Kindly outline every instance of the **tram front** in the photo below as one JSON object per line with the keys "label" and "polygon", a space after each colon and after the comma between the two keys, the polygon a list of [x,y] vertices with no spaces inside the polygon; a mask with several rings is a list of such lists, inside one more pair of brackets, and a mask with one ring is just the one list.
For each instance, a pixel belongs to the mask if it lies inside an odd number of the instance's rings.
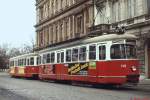
{"label": "tram front", "polygon": [[137,84],[139,81],[139,60],[137,59],[136,48],[136,40],[131,40],[127,39],[125,40],[118,40],[112,41],[110,48],[110,60],[107,60],[104,64],[103,62],[103,67],[104,71],[99,73],[100,76],[103,81],[104,82],[110,84],[120,84],[120,85],[128,83]]}

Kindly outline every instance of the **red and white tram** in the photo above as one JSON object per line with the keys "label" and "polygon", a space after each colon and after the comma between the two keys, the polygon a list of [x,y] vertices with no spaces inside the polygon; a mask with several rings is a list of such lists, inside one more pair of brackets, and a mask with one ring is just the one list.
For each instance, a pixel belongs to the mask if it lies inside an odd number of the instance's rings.
{"label": "red and white tram", "polygon": [[120,85],[128,83],[138,83],[139,79],[139,62],[136,57],[136,38],[134,35],[130,34],[120,34],[122,35],[114,34],[107,34],[105,35],[104,35],[92,38],[79,40],[74,42],[69,43],[60,45],[43,50],[39,51],[38,54],[38,63],[40,67],[39,68],[39,78],[41,79],[45,79],[67,81],[75,81],[91,83],[100,84],[105,84]]}
{"label": "red and white tram", "polygon": [[9,72],[12,77],[21,77],[32,78],[36,78],[38,77],[39,67],[37,65],[37,54],[33,53],[29,53],[31,54],[27,54],[11,58],[10,61],[10,72]]}

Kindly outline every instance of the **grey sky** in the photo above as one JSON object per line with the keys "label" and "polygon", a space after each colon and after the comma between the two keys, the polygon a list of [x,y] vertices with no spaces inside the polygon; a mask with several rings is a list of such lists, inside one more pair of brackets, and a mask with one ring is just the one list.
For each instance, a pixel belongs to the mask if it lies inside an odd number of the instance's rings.
{"label": "grey sky", "polygon": [[11,44],[11,46],[19,47],[23,44],[31,44],[32,37],[35,41],[35,30],[34,26],[36,21],[35,14],[35,0],[0,0],[1,1],[0,6],[0,44],[2,44],[6,43]]}

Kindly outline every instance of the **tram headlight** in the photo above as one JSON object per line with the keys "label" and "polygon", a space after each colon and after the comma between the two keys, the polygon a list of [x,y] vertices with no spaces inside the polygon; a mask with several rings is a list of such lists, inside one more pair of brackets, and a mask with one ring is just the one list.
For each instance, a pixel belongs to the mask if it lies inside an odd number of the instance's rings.
{"label": "tram headlight", "polygon": [[136,71],[138,69],[134,66],[132,66],[131,69],[132,71]]}

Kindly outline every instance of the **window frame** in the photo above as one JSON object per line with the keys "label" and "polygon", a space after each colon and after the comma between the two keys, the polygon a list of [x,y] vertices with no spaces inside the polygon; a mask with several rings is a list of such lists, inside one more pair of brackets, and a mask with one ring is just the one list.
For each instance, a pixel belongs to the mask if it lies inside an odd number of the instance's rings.
{"label": "window frame", "polygon": [[56,52],[51,52],[50,55],[51,53],[51,58],[50,59],[51,63],[56,63],[57,62],[56,59],[56,55],[57,57]]}
{"label": "window frame", "polygon": [[[79,58],[79,61],[82,62],[87,60],[87,46],[85,44],[84,46],[80,46],[79,49],[79,54],[78,52],[79,56],[78,54]],[[82,51],[82,53],[80,52],[81,50],[82,49],[85,48],[85,51]],[[81,56],[81,54],[84,59],[82,61]],[[84,56],[85,54],[85,58]]]}
{"label": "window frame", "polygon": [[[79,51],[79,47],[73,47],[72,50],[72,62],[79,62]],[[78,50],[78,52],[75,54],[73,54],[75,49]],[[74,58],[76,56],[77,54],[77,57],[75,61]]]}
{"label": "window frame", "polygon": [[33,66],[34,66],[34,57],[30,57],[30,65]]}
{"label": "window frame", "polygon": [[[106,45],[103,44],[102,45],[98,45],[98,60],[106,60],[106,55],[107,55],[107,53],[106,50],[107,50]],[[100,55],[101,53],[104,55],[104,58],[103,59],[100,59]],[[101,49],[103,51],[100,53],[100,47],[102,47]],[[104,47],[104,48],[103,47]],[[103,49],[104,49],[104,50]],[[105,52],[104,52],[105,51]],[[104,54],[103,53],[104,53]],[[102,57],[103,57],[103,56]]]}
{"label": "window frame", "polygon": [[[68,63],[72,62],[72,49],[70,48],[68,49],[66,49],[66,50],[65,54],[66,52],[65,61]],[[67,55],[67,50],[68,51],[70,51],[70,55]],[[70,60],[67,59],[68,56],[70,56]]]}
{"label": "window frame", "polygon": [[[91,61],[96,61],[97,59],[97,44],[89,44],[88,47],[88,60]],[[90,59],[90,46],[93,46],[91,45],[95,45],[95,59]],[[92,52],[93,52],[93,51],[92,50]]]}
{"label": "window frame", "polygon": [[[46,63],[51,63],[51,53],[47,53],[46,56]],[[48,57],[48,55],[49,55],[49,56]]]}

